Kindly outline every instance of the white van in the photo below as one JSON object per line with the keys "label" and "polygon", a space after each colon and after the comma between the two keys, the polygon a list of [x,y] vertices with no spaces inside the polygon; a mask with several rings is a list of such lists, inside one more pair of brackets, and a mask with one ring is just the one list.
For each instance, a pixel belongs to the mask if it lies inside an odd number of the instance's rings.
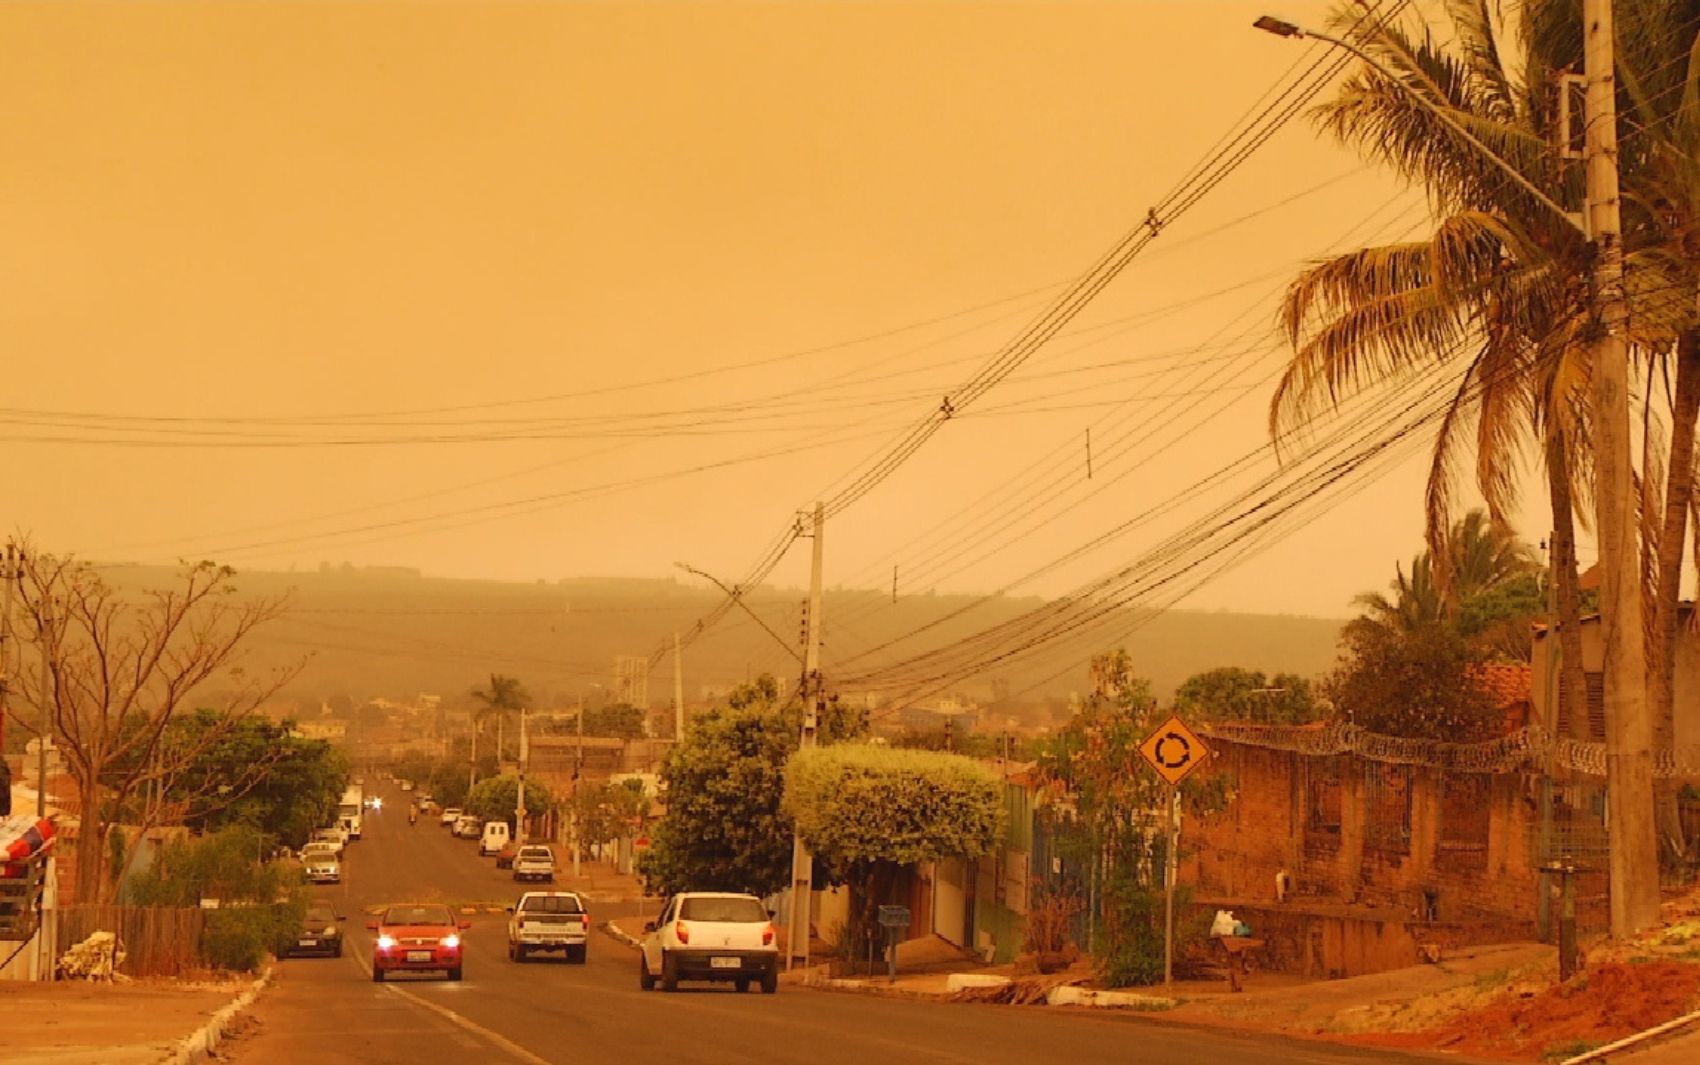
{"label": "white van", "polygon": [[480,856],[495,854],[509,841],[510,835],[509,827],[505,821],[486,821],[483,826],[479,849]]}

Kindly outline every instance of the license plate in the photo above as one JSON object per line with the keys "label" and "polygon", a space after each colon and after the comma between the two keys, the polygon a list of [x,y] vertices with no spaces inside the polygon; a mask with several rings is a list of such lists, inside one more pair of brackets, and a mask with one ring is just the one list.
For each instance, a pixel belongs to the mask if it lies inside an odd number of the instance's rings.
{"label": "license plate", "polygon": [[431,951],[427,950],[420,950],[418,951],[407,951],[407,960],[410,962],[427,962],[431,961],[433,956]]}
{"label": "license plate", "polygon": [[741,965],[741,959],[734,957],[713,957],[710,962],[711,968],[720,969],[738,969]]}
{"label": "license plate", "polygon": [[319,945],[316,940],[308,938],[298,940],[298,945],[301,947],[311,947]]}

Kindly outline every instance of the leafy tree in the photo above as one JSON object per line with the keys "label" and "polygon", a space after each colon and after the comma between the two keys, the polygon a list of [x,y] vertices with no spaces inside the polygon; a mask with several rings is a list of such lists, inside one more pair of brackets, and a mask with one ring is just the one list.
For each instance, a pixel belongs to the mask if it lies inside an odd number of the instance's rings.
{"label": "leafy tree", "polygon": [[641,709],[626,703],[611,703],[585,713],[584,734],[591,736],[636,739],[645,736],[645,712]]}
{"label": "leafy tree", "polygon": [[1361,618],[1347,624],[1342,635],[1345,652],[1341,667],[1327,685],[1336,703],[1352,721],[1372,731],[1408,737],[1463,742],[1489,738],[1501,721],[1488,695],[1471,678],[1479,658],[1461,635],[1435,624],[1410,632],[1399,632]]}
{"label": "leafy tree", "polygon": [[[264,675],[249,674],[240,668],[241,650],[250,633],[283,611],[282,598],[243,601],[236,599],[232,569],[207,562],[185,565],[172,586],[125,592],[112,588],[93,565],[35,552],[26,548],[24,574],[19,586],[24,625],[51,666],[44,685],[33,669],[17,678],[24,700],[43,709],[75,787],[81,827],[76,840],[76,889],[79,900],[108,901],[115,881],[108,873],[109,831],[120,813],[137,808],[148,791],[195,762],[266,703],[298,672],[298,667]],[[209,725],[197,731],[194,744],[170,747],[161,742],[173,723],[192,711],[191,692],[207,707]],[[40,714],[15,715],[11,723],[35,732]]]}
{"label": "leafy tree", "polygon": [[[696,717],[682,741],[669,751],[661,773],[666,811],[651,833],[651,847],[639,860],[639,870],[651,892],[670,893],[686,889],[744,891],[767,895],[782,888],[790,878],[792,822],[780,810],[786,760],[799,744],[803,707],[796,701],[779,702],[777,681],[765,674],[751,684],[738,687],[728,696],[727,705]],[[821,744],[860,733],[866,726],[865,715],[832,702],[816,726]]]}
{"label": "leafy tree", "polygon": [[218,968],[256,969],[267,951],[278,953],[298,932],[307,907],[308,891],[299,865],[261,859],[266,847],[265,837],[254,828],[239,825],[224,828],[208,835],[172,842],[165,847],[156,862],[133,878],[126,891],[126,902],[146,906],[194,907],[207,898],[219,899],[221,908],[208,911],[200,947],[204,957]]}
{"label": "leafy tree", "polygon": [[[1159,709],[1148,682],[1136,677],[1125,650],[1096,656],[1092,664],[1093,692],[1073,718],[1039,749],[1038,773],[1068,801],[1048,804],[1040,815],[1048,820],[1067,868],[1062,892],[1084,902],[1087,896],[1085,881],[1094,865],[1098,870],[1101,938],[1090,946],[1101,978],[1111,985],[1148,984],[1163,979],[1162,871],[1167,854],[1165,823],[1168,790],[1139,754],[1138,747],[1160,722]],[[1202,812],[1221,806],[1226,786],[1218,780],[1190,784],[1181,794],[1189,807]],[[1178,912],[1186,912],[1184,891],[1177,891]],[[1200,932],[1182,927],[1180,940]]]}
{"label": "leafy tree", "polygon": [[1174,710],[1189,721],[1230,720],[1261,722],[1275,724],[1297,724],[1311,721],[1320,716],[1308,680],[1293,674],[1278,674],[1268,678],[1264,673],[1233,667],[1222,667],[1194,675],[1180,685],[1174,699]]}
{"label": "leafy tree", "polygon": [[629,779],[612,783],[581,784],[571,803],[577,819],[577,834],[582,845],[598,849],[629,834],[635,825],[649,816],[651,804],[641,781]]}
{"label": "leafy tree", "polygon": [[[213,711],[201,710],[191,717],[173,723],[163,741],[165,748],[187,748],[201,753],[164,781],[163,798],[176,805],[180,822],[203,834],[234,826],[248,826],[289,847],[300,848],[316,828],[330,821],[350,776],[345,756],[325,741],[293,736],[291,726],[253,717],[225,729]],[[209,731],[216,733],[211,743],[202,743],[202,734]]]}
{"label": "leafy tree", "polygon": [[[506,821],[511,831],[517,831],[515,817],[517,800],[519,795],[519,782],[517,776],[505,774],[479,780],[467,794],[464,805],[466,811],[486,821]],[[547,788],[533,779],[525,782],[525,803],[528,816],[548,813],[555,808],[555,800]]]}
{"label": "leafy tree", "polygon": [[1005,828],[1004,782],[983,763],[960,755],[859,744],[839,744],[796,751],[787,764],[782,810],[836,880],[847,880],[859,888],[861,907],[850,942],[866,942],[875,932],[877,907],[886,901],[899,865],[953,857],[976,858],[994,848]]}

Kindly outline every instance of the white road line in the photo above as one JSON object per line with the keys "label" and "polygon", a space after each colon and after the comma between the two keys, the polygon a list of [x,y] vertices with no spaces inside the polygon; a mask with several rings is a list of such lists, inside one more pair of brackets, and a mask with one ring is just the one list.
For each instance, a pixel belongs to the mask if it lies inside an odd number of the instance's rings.
{"label": "white road line", "polygon": [[[506,1037],[471,1020],[446,1007],[430,1001],[397,985],[385,983],[384,988],[436,1013],[463,1030],[473,1033],[504,1051],[525,1065],[554,1065],[547,1060],[527,1050]],[[371,975],[371,965],[362,955],[356,953],[348,955],[369,979]]]}

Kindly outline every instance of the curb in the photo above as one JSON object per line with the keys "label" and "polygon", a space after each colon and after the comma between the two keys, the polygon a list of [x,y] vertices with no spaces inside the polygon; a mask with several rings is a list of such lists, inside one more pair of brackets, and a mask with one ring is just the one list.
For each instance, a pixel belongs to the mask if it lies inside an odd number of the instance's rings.
{"label": "curb", "polygon": [[600,930],[614,939],[632,948],[641,949],[641,941],[620,929],[611,921],[605,921],[599,926]]}
{"label": "curb", "polygon": [[227,1025],[243,1010],[250,1006],[271,980],[276,970],[275,965],[268,968],[244,991],[228,1004],[215,1012],[205,1025],[179,1042],[176,1051],[166,1059],[171,1065],[190,1065],[209,1055],[218,1044]]}

